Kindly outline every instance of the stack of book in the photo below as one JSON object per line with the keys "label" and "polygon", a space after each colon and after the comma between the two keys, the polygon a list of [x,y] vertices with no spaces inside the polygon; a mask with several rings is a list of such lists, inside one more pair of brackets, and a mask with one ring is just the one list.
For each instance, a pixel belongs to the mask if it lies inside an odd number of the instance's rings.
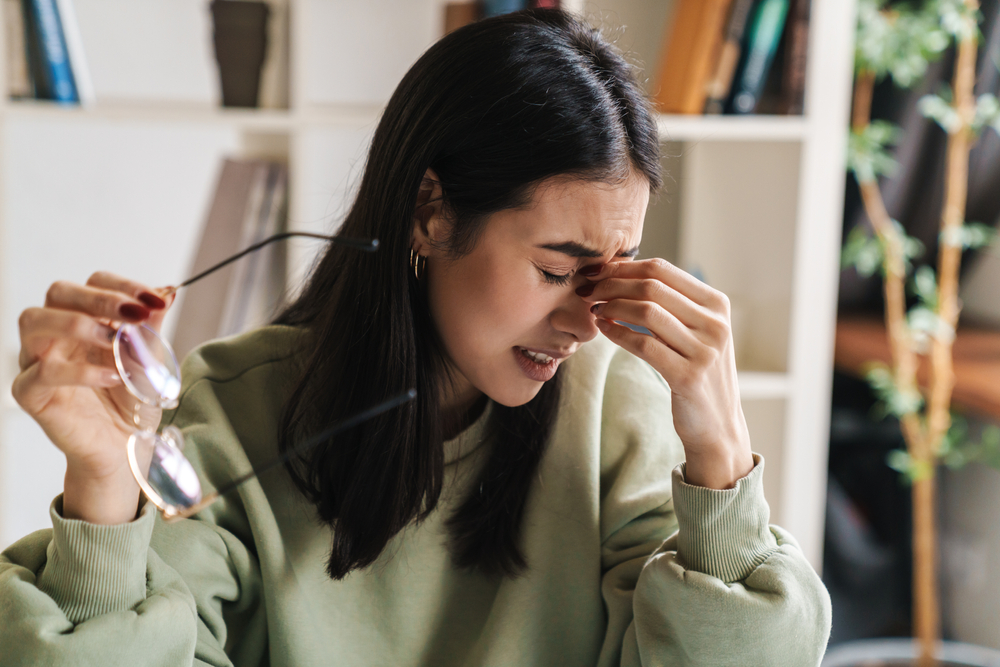
{"label": "stack of book", "polygon": [[[181,358],[199,344],[215,338],[235,334],[266,323],[275,315],[284,295],[286,266],[284,248],[280,245],[269,245],[217,271],[183,291],[178,320],[172,343],[176,352]],[[190,275],[195,275],[248,247],[285,230],[287,215],[287,166],[275,162],[244,159],[227,159],[223,163],[212,202],[201,233]]]}
{"label": "stack of book", "polygon": [[560,4],[559,0],[475,0],[460,2],[450,2],[445,5],[444,33],[447,34],[478,19],[512,12],[530,8],[558,8]]}
{"label": "stack of book", "polygon": [[92,104],[95,97],[72,0],[2,0],[5,26],[8,93],[11,98],[31,98],[52,100],[66,104]]}
{"label": "stack of book", "polygon": [[810,0],[677,0],[671,29],[664,45],[658,85],[654,87],[653,99],[661,112],[682,114],[753,114],[757,113],[802,114],[803,106],[810,6]]}

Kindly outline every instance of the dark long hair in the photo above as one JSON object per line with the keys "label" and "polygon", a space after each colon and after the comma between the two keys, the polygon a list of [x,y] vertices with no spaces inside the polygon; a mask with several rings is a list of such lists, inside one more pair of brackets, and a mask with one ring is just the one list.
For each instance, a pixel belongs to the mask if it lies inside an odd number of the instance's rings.
{"label": "dark long hair", "polygon": [[[392,96],[374,134],[360,188],[339,234],[380,239],[380,251],[370,254],[330,244],[300,297],[275,321],[303,327],[309,332],[301,377],[287,403],[280,426],[279,447],[284,452],[308,434],[415,386],[418,398],[290,461],[287,468],[298,487],[316,506],[320,518],[334,528],[327,572],[335,579],[373,563],[395,535],[409,523],[422,520],[436,507],[442,488],[444,461],[439,391],[448,378],[447,366],[422,288],[407,265],[418,189],[428,167],[438,174],[452,231],[446,249],[459,256],[471,250],[491,213],[527,204],[538,182],[559,175],[617,184],[633,172],[643,175],[654,190],[661,185],[657,131],[650,109],[629,65],[594,29],[559,10],[531,10],[484,20],[455,31],[432,46],[407,73]],[[558,373],[529,403],[516,407],[493,406],[487,431],[492,450],[479,483],[448,522],[456,565],[514,576],[527,566],[518,544],[524,504],[559,406]]]}

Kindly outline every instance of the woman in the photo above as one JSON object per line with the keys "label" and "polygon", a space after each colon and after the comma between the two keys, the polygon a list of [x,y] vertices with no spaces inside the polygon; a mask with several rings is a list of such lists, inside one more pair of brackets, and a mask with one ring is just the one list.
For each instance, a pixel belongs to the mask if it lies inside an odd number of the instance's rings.
{"label": "woman", "polygon": [[256,478],[194,518],[166,525],[141,503],[123,454],[133,408],[107,359],[108,337],[117,321],[159,323],[168,305],[156,292],[127,279],[96,273],[86,286],[55,283],[42,308],[27,310],[21,320],[22,354],[14,395],[67,457],[65,489],[52,506],[53,530],[34,534],[11,547],[0,561],[0,664],[189,664],[236,665],[816,665],[830,629],[826,591],[788,533],[768,525],[760,457],[753,455],[740,406],[726,297],[661,260],[635,260],[648,198],[661,182],[655,122],[626,62],[592,30],[559,11],[532,11],[481,21],[447,36],[421,57],[396,89],[375,134],[360,189],[340,234],[382,241],[374,255],[331,244],[300,297],[270,327],[202,347],[185,362],[181,405],[162,419],[182,429],[201,477],[218,487],[333,423],[413,386],[419,398],[292,459],[285,469]]}

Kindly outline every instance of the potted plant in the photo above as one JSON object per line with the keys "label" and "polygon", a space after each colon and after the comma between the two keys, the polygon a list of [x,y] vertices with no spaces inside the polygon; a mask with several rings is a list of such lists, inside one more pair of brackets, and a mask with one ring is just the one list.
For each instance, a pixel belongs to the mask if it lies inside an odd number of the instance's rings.
{"label": "potted plant", "polygon": [[[960,423],[953,421],[950,406],[954,381],[952,349],[959,314],[958,279],[963,250],[990,242],[993,229],[965,222],[970,148],[985,129],[999,127],[1000,104],[993,95],[974,96],[980,15],[978,0],[930,0],[918,8],[901,5],[887,7],[885,0],[860,0],[855,57],[855,91],[847,164],[857,180],[870,226],[853,229],[844,248],[843,261],[865,275],[882,272],[885,303],[885,323],[891,351],[891,365],[871,364],[866,375],[885,412],[898,417],[907,450],[894,452],[889,462],[911,482],[913,515],[913,620],[915,640],[873,640],[838,646],[827,655],[824,667],[887,665],[1000,665],[1000,653],[974,646],[941,643],[937,569],[937,530],[935,524],[936,469],[941,461],[954,465],[976,459],[996,458],[999,440],[993,436],[975,444],[962,439]],[[900,87],[909,87],[922,77],[930,61],[942,55],[951,44],[956,44],[956,60],[950,91],[921,98],[920,111],[942,127],[948,136],[944,202],[941,213],[937,269],[925,265],[914,272],[910,262],[922,249],[886,211],[877,177],[891,174],[895,164],[887,148],[898,140],[900,129],[887,123],[871,120],[871,103],[875,83],[888,77]],[[921,356],[929,360],[929,383],[921,389],[916,378]],[[907,286],[917,301],[908,307]]]}

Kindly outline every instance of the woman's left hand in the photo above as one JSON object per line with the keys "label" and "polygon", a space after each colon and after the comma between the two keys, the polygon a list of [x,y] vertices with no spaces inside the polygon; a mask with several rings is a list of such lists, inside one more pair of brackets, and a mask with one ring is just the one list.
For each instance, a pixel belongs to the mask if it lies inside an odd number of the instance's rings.
{"label": "woman's left hand", "polygon": [[[577,290],[586,302],[595,304],[592,308],[599,328],[610,340],[646,361],[664,377],[671,389],[673,420],[686,452],[686,481],[691,484],[717,489],[730,488],[753,469],[750,439],[741,405],[730,321],[730,304],[725,295],[661,258],[627,262],[612,262],[602,267],[600,273],[587,277],[593,282]],[[646,327],[654,336],[639,333],[617,324],[615,320]]]}

